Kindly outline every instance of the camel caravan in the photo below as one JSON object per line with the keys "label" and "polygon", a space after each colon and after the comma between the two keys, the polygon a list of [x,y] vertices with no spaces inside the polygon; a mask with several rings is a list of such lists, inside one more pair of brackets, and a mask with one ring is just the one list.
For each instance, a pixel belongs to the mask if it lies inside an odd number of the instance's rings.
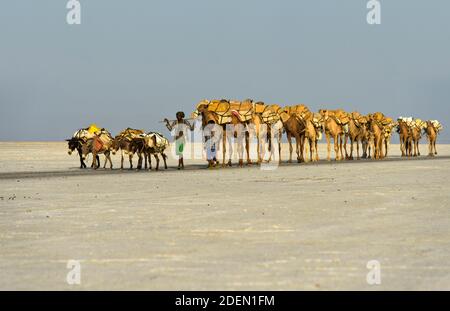
{"label": "camel caravan", "polygon": [[[428,156],[437,156],[436,144],[437,136],[444,128],[438,120],[423,121],[412,117],[400,117],[395,120],[379,112],[364,115],[356,111],[350,113],[340,109],[335,110],[321,109],[317,112],[312,112],[305,104],[282,107],[275,104],[268,105],[263,102],[255,102],[250,99],[240,101],[220,99],[222,100],[203,100],[197,104],[196,109],[192,112],[191,119],[200,124],[209,167],[215,167],[218,163],[216,152],[222,147],[222,167],[232,166],[233,145],[237,145],[238,166],[244,166],[244,151],[247,166],[253,164],[250,153],[251,140],[256,140],[256,163],[271,162],[277,153],[279,164],[281,161],[282,134],[285,133],[289,147],[289,156],[288,163],[292,162],[293,146],[292,139],[294,139],[297,163],[319,161],[318,143],[324,136],[327,144],[327,160],[331,162],[333,148],[336,161],[347,160],[354,160],[356,146],[356,159],[382,159],[388,157],[392,133],[398,132],[402,157],[413,157],[420,156],[419,143],[422,137],[426,136],[428,143]],[[152,169],[152,155],[156,161],[155,170],[159,170],[160,155],[167,170],[167,150],[169,146],[169,140],[159,133],[127,128],[114,137],[105,129],[93,125],[75,132],[68,141],[69,155],[77,149],[80,160],[80,168],[86,168],[85,160],[92,154],[92,168],[96,169],[100,167],[99,155],[105,155],[104,167],[113,168],[111,156],[120,152],[121,160],[120,169],[124,169],[124,159],[128,157],[129,169],[133,169],[133,158],[136,154],[138,161],[136,169]],[[183,151],[185,147],[187,133],[194,130],[194,125],[184,118],[184,112],[177,112],[175,121],[164,120],[167,127],[172,133],[175,139],[175,151],[178,158],[178,169],[184,169]]]}

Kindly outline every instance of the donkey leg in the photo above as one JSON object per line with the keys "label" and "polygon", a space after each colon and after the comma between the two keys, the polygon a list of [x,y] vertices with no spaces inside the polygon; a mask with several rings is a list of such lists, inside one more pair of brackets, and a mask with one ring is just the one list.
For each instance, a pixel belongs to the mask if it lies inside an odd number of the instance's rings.
{"label": "donkey leg", "polygon": [[154,153],[154,157],[155,157],[157,163],[156,166],[155,170],[158,171],[159,169],[159,163],[160,161],[158,156],[157,153]]}
{"label": "donkey leg", "polygon": [[166,154],[162,152],[161,154],[164,162],[164,166],[166,170],[168,168],[167,165],[167,161],[166,163],[167,157],[167,155]]}
{"label": "donkey leg", "polygon": [[133,168],[133,161],[132,163],[133,154],[131,153],[129,154],[129,158],[130,168],[128,169],[132,170]]}

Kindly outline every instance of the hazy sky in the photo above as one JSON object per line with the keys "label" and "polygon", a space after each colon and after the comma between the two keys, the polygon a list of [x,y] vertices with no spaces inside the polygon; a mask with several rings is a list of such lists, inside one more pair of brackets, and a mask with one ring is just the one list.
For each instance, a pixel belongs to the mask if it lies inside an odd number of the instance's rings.
{"label": "hazy sky", "polygon": [[75,130],[94,122],[115,134],[127,126],[149,130],[163,130],[158,120],[173,116],[178,109],[190,113],[198,101],[204,98],[252,99],[283,105],[304,103],[314,110],[321,108],[344,108],[349,111],[356,109],[364,113],[381,111],[390,116],[411,115],[425,119],[437,118],[447,125],[440,142],[450,142],[450,0],[382,0],[382,25],[372,27],[366,23],[366,0],[229,0],[225,1],[207,0],[82,0],[82,25],[72,27],[66,23],[66,0],[3,0],[0,4],[0,140],[62,140],[72,135]]}

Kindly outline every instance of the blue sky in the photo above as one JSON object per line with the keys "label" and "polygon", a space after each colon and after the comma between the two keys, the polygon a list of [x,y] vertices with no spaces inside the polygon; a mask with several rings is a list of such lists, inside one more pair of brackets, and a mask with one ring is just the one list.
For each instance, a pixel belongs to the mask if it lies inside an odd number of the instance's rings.
{"label": "blue sky", "polygon": [[[0,140],[61,140],[67,138],[77,129],[94,122],[116,133],[127,126],[149,130],[164,130],[158,120],[172,116],[179,110],[190,113],[198,101],[205,98],[253,99],[283,105],[304,103],[314,110],[321,108],[343,108],[349,111],[357,110],[363,113],[381,111],[390,116],[409,115],[426,119],[439,119],[446,125],[450,124],[449,110],[450,90],[450,0],[408,0],[382,1],[382,25],[372,27],[366,23],[366,0],[286,0],[282,1],[250,0],[207,1],[145,0],[82,0],[82,24],[78,26],[66,25],[66,0],[4,0],[0,6]],[[450,143],[449,131],[444,131],[440,141]]]}

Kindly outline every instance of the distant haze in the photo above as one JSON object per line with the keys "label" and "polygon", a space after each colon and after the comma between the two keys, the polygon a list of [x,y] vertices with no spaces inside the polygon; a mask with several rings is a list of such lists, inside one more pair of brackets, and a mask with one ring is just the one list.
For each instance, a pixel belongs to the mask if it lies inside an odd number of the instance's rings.
{"label": "distant haze", "polygon": [[82,23],[78,27],[66,24],[66,0],[4,0],[0,5],[0,140],[62,140],[72,135],[76,129],[95,123],[110,130],[114,134],[126,127],[163,131],[163,125],[157,122],[165,117],[174,118],[175,111],[182,110],[190,114],[197,102],[205,98],[253,99],[282,105],[307,104],[313,111],[322,108],[343,108],[349,111],[357,110],[363,113],[381,111],[394,118],[401,115],[440,120],[446,126],[439,142],[450,142],[450,0],[406,0],[382,1],[382,25],[372,27],[366,23],[366,0],[288,0],[202,1],[98,0],[82,1]]}

